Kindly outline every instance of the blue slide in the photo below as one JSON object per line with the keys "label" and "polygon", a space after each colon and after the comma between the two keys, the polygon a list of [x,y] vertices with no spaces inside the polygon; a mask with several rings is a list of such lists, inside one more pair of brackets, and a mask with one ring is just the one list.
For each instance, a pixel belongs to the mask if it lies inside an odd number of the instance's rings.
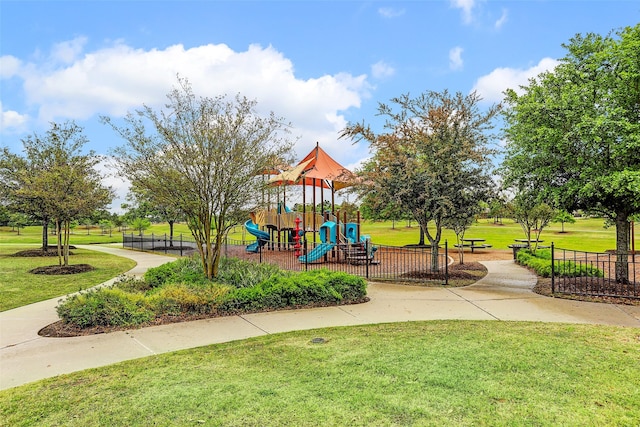
{"label": "blue slide", "polygon": [[307,262],[313,262],[321,258],[326,254],[333,248],[335,247],[335,243],[322,243],[306,255],[303,255],[298,258],[300,262],[304,263]]}
{"label": "blue slide", "polygon": [[331,221],[327,221],[320,226],[319,232],[320,238],[322,243],[311,251],[306,255],[303,255],[298,258],[300,262],[304,263],[317,261],[330,251],[336,246],[337,235],[336,234],[337,227],[335,222]]}
{"label": "blue slide", "polygon": [[269,233],[264,231],[260,230],[257,224],[256,224],[250,219],[245,222],[245,227],[248,232],[253,235],[257,238],[256,242],[251,244],[246,247],[247,252],[257,253],[261,247],[265,245],[269,241],[270,237]]}

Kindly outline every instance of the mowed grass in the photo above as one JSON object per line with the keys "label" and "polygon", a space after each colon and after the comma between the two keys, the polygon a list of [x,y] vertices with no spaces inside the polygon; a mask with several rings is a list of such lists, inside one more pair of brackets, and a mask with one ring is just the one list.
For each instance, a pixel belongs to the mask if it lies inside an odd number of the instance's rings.
{"label": "mowed grass", "polygon": [[[561,224],[553,223],[544,229],[541,238],[547,246],[552,242],[559,248],[598,252],[615,249],[615,227],[604,228],[605,221],[600,218],[577,218],[575,224],[565,224],[565,233],[561,232]],[[403,246],[409,244],[416,244],[419,240],[419,229],[415,220],[409,223],[405,220],[396,222],[388,221],[380,222],[362,221],[361,233],[370,235],[374,243],[380,245]],[[468,238],[482,238],[496,250],[509,250],[508,246],[516,239],[521,239],[525,237],[520,225],[509,219],[503,219],[501,224],[496,224],[490,219],[482,219],[472,225],[464,236]],[[71,244],[107,243],[122,242],[122,233],[114,230],[111,237],[107,234],[102,234],[100,229],[92,228],[87,235],[85,228],[77,228],[71,236]],[[20,236],[8,227],[0,227],[0,243],[41,243],[41,227],[33,226],[20,230]],[[241,224],[232,229],[229,237],[237,240],[254,241],[255,237],[246,232]],[[169,234],[169,227],[167,223],[154,224],[143,233],[147,236]],[[174,228],[174,236],[182,235],[190,240],[191,234],[185,223],[177,223]],[[450,230],[444,230],[441,242],[447,240],[451,248],[456,242],[455,234]],[[636,242],[640,247],[640,227],[636,227]],[[125,232],[137,234],[136,231],[128,230]]]}
{"label": "mowed grass", "polygon": [[[565,224],[565,233],[561,232],[561,224],[551,224],[542,231],[541,238],[547,246],[552,242],[559,248],[587,251],[600,252],[607,250],[615,249],[615,227],[604,228],[604,220],[596,218],[577,218],[575,224]],[[493,220],[481,219],[470,227],[465,234],[465,238],[482,238],[495,249],[511,250],[507,247],[516,241],[514,239],[524,239],[525,235],[520,225],[509,219],[504,219],[501,224],[494,224]],[[395,228],[393,222],[374,222],[364,221],[362,225],[362,234],[367,234],[371,236],[374,243],[386,245],[397,245],[416,244],[419,239],[419,227],[415,221],[411,221],[411,227],[407,227],[407,221],[395,222]],[[447,240],[451,249],[456,242],[455,234],[450,230],[444,230],[441,241]],[[640,247],[640,232],[636,230],[636,241]],[[429,242],[425,237],[425,242]]]}
{"label": "mowed grass", "polygon": [[93,251],[81,249],[73,249],[69,264],[88,264],[94,266],[95,270],[79,274],[69,275],[36,275],[28,272],[33,268],[58,264],[58,257],[16,257],[10,256],[22,250],[36,248],[37,246],[29,246],[0,244],[0,312],[21,306],[83,290],[111,279],[133,268],[137,264],[133,260]]}
{"label": "mowed grass", "polygon": [[[640,425],[640,334],[638,329],[599,326],[485,321],[437,321],[359,326],[277,334],[150,357],[57,377],[0,392],[0,412],[4,425],[19,426],[149,426],[205,425],[210,426],[431,426],[511,425],[631,426]],[[313,337],[324,337],[325,344],[312,344]]]}

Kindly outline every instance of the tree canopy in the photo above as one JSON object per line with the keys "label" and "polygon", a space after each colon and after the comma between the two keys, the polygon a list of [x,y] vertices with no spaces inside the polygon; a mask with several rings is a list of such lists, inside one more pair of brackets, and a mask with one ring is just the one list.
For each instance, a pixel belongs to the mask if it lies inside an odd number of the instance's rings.
{"label": "tree canopy", "polygon": [[640,24],[606,36],[594,34],[577,35],[563,46],[568,53],[554,70],[540,75],[521,88],[521,94],[512,89],[506,91],[505,129],[507,144],[507,151],[503,167],[505,183],[521,191],[535,190],[541,199],[568,211],[583,209],[603,215],[616,224],[618,262],[616,273],[618,281],[628,280],[627,259],[629,240],[629,218],[640,210]]}
{"label": "tree canopy", "polygon": [[[69,228],[70,222],[90,215],[97,209],[103,208],[111,202],[113,196],[112,189],[102,186],[102,176],[95,168],[101,159],[92,151],[83,154],[82,149],[88,141],[81,127],[72,122],[60,124],[51,122],[51,128],[43,135],[34,134],[22,140],[25,156],[13,154],[5,147],[0,154],[0,174],[3,184],[2,188],[12,210],[30,215],[45,222],[55,221],[57,230],[60,264],[68,265]],[[42,233],[46,233],[45,226]]]}
{"label": "tree canopy", "polygon": [[229,228],[240,220],[240,214],[256,205],[263,182],[259,177],[262,171],[272,169],[274,159],[288,159],[292,144],[287,138],[290,125],[272,113],[265,117],[255,112],[256,102],[238,95],[233,100],[221,95],[213,98],[196,96],[187,80],[179,78],[179,85],[168,94],[168,104],[165,110],[157,111],[148,106],[127,115],[124,126],[118,126],[108,118],[103,118],[127,143],[114,152],[120,171],[137,189],[153,195],[154,204],[176,207],[184,215],[198,248],[207,278],[216,277],[223,239]]}
{"label": "tree canopy", "polygon": [[365,123],[348,125],[341,135],[369,142],[373,151],[373,156],[363,169],[364,181],[376,193],[378,198],[396,202],[405,210],[409,211],[427,237],[432,249],[432,269],[437,269],[438,248],[446,218],[453,219],[455,214],[474,194],[481,198],[492,188],[490,155],[494,152],[488,146],[493,137],[490,132],[493,127],[492,120],[498,112],[498,107],[494,106],[481,113],[479,106],[480,97],[474,92],[468,95],[428,91],[415,98],[405,95],[392,99],[390,104],[379,104],[378,115],[385,117],[384,133],[376,133]]}

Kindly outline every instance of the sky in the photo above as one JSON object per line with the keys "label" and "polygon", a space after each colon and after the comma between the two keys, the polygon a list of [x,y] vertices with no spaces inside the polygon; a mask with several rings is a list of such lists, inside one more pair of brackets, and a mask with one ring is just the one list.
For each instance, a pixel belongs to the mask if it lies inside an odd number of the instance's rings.
{"label": "sky", "polygon": [[[379,104],[401,95],[417,96],[428,90],[468,93],[478,91],[484,109],[503,100],[503,90],[526,84],[528,79],[554,67],[565,52],[562,46],[576,34],[597,33],[602,35],[640,22],[640,3],[634,0],[582,1],[529,0],[525,1],[458,0],[404,1],[301,1],[113,1],[60,1],[0,0],[0,144],[19,154],[23,137],[45,133],[52,123],[72,120],[81,126],[90,142],[85,147],[107,157],[115,147],[125,144],[113,130],[100,122],[101,115],[117,120],[144,105],[162,109],[168,92],[177,85],[177,74],[189,80],[197,96],[242,95],[256,101],[259,113],[273,112],[291,122],[297,160],[302,159],[317,143],[346,168],[355,169],[371,154],[367,145],[337,138],[347,123],[363,121],[381,132],[382,120],[376,115]],[[113,175],[104,180],[118,193],[112,208],[117,212],[127,190],[127,183]]]}

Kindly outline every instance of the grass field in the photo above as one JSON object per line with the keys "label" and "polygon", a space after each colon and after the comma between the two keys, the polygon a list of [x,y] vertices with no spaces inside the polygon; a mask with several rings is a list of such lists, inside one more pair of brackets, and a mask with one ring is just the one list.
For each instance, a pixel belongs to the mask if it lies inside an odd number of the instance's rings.
{"label": "grass field", "polygon": [[[278,334],[150,357],[57,377],[0,392],[0,417],[5,425],[18,426],[149,426],[200,425],[213,426],[469,426],[473,425],[534,426],[631,426],[640,425],[640,343],[637,329],[598,326],[484,321],[439,321],[373,325]],[[312,344],[313,337],[324,337],[325,344]]]}
{"label": "grass field", "polygon": [[73,250],[74,255],[70,256],[70,264],[91,264],[96,270],[75,275],[37,275],[29,273],[31,269],[42,266],[57,265],[58,257],[11,257],[12,254],[25,249],[33,249],[35,246],[27,246],[3,244],[0,247],[0,312],[21,306],[55,297],[62,296],[97,285],[113,278],[135,266],[135,262],[128,259],[93,251],[78,249]]}
{"label": "grass field", "polygon": [[[553,241],[558,248],[599,252],[615,248],[615,227],[604,229],[604,220],[596,218],[578,218],[576,224],[565,224],[565,233],[561,233],[561,224],[552,224],[544,230],[541,237],[547,245]],[[407,227],[407,221],[392,223],[391,221],[375,222],[363,221],[361,233],[370,235],[375,244],[399,246],[418,243],[419,237],[419,229],[416,222],[411,222],[411,227]],[[491,220],[481,219],[467,231],[465,236],[469,238],[482,238],[495,249],[508,250],[508,246],[517,239],[526,237],[519,225],[508,219],[497,225]],[[122,242],[122,234],[114,230],[111,236],[102,233],[100,229],[94,227],[88,235],[83,228],[78,228],[71,236],[71,244],[105,243]],[[41,239],[41,229],[38,225],[20,230],[20,236],[8,227],[0,227],[0,243],[39,243]],[[153,224],[144,235],[157,234],[161,235],[170,232],[167,223]],[[244,231],[242,226],[235,226],[229,237],[236,239],[254,240],[255,238]],[[185,223],[175,224],[175,235],[184,234],[186,238],[191,236]],[[455,234],[449,230],[445,230],[441,241],[448,240],[451,247],[455,242]],[[636,242],[640,247],[640,227],[636,228]]]}

